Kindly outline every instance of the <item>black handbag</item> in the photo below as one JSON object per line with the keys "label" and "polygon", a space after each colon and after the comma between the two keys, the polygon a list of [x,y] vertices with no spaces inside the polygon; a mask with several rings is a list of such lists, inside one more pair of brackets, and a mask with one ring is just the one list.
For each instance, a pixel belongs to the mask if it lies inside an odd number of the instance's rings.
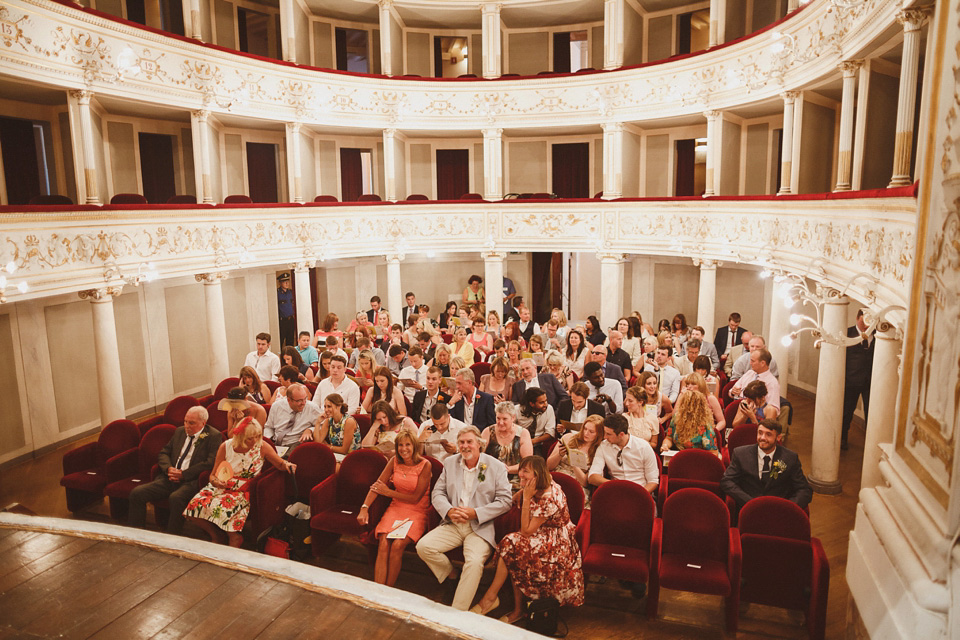
{"label": "black handbag", "polygon": [[563,635],[557,635],[558,624],[561,622],[559,612],[560,605],[557,599],[553,597],[547,597],[528,601],[525,607],[526,629],[542,635],[553,637],[564,637],[568,634],[565,623]]}

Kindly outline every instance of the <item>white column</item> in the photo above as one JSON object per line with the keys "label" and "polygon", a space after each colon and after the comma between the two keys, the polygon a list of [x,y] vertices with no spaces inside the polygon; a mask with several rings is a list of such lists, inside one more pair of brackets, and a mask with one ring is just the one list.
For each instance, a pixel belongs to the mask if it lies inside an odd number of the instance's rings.
{"label": "white column", "polygon": [[294,273],[294,290],[295,288],[297,335],[301,331],[308,331],[313,335],[315,326],[313,302],[311,292],[310,269],[315,265],[315,261],[303,261],[290,265]]}
{"label": "white column", "polygon": [[625,0],[604,0],[604,69],[609,70],[623,67],[624,59],[625,22],[624,20]]}
{"label": "white column", "polygon": [[787,11],[789,12],[793,11],[797,9],[799,5],[799,0],[788,0],[787,7]]}
{"label": "white column", "polygon": [[838,150],[838,171],[835,191],[847,191],[851,189],[851,183],[854,115],[856,77],[860,68],[863,64],[861,60],[844,61],[839,66],[843,76],[840,128]]}
{"label": "white column", "polygon": [[769,331],[766,340],[767,349],[778,366],[781,394],[786,398],[790,364],[790,348],[783,345],[783,339],[793,331],[789,321],[791,309],[786,306],[784,300],[777,294],[778,284],[774,283],[771,289],[771,295],[768,302],[770,308],[769,323]]}
{"label": "white column", "polygon": [[614,326],[623,312],[624,255],[616,253],[601,253],[597,255],[601,262],[600,286],[601,290],[600,318],[601,326],[605,327]]}
{"label": "white column", "polygon": [[[815,492],[826,494],[839,494],[842,489],[839,479],[839,461],[845,374],[846,346],[821,342],[814,420],[812,462],[808,480]],[[826,288],[821,295],[827,299],[823,305],[823,329],[827,334],[838,337],[846,335],[848,298],[840,296],[838,291]]]}
{"label": "white column", "polygon": [[717,120],[720,116],[720,112],[715,110],[710,110],[703,113],[707,121],[707,130],[706,173],[704,197],[716,195],[716,188],[714,180],[715,170],[715,162],[716,152],[719,146],[717,140],[718,131]]}
{"label": "white column", "polygon": [[229,367],[228,352],[228,344],[226,334],[226,322],[221,281],[227,277],[227,272],[209,272],[195,275],[196,282],[203,283],[204,296],[206,315],[206,326],[208,342],[208,358],[210,386],[211,390],[215,389],[220,382],[231,375]]}
{"label": "white column", "polygon": [[281,42],[282,56],[284,61],[291,62],[296,62],[296,46],[295,23],[294,17],[295,5],[294,0],[280,0],[279,5],[280,12]]}
{"label": "white column", "polygon": [[299,203],[304,202],[302,191],[301,146],[301,123],[296,122],[292,123],[286,123],[285,127],[286,135],[286,144],[289,151],[289,160],[288,164],[290,175],[288,186],[292,202]]}
{"label": "white column", "polygon": [[879,467],[881,456],[879,445],[892,443],[894,438],[896,405],[900,376],[900,358],[902,343],[902,335],[899,329],[883,322],[875,334],[874,358],[871,377],[870,408],[867,422],[861,482],[861,490],[884,484]]}
{"label": "white column", "polygon": [[704,328],[704,337],[714,336],[715,330],[715,325],[716,283],[718,263],[714,260],[694,258],[694,264],[699,266],[700,272],[698,296],[697,324]]}
{"label": "white column", "polygon": [[896,18],[904,27],[904,38],[902,50],[898,99],[894,155],[893,174],[889,187],[907,186],[912,182],[910,167],[915,110],[918,69],[919,61],[921,28],[927,17],[927,11],[922,9],[907,9],[899,12]]}
{"label": "white column", "polygon": [[213,203],[211,179],[211,169],[209,143],[209,132],[208,123],[210,112],[206,110],[191,111],[191,117],[193,136],[194,161],[200,178],[200,183],[197,187],[198,201],[204,203]]}
{"label": "white column", "polygon": [[500,13],[502,5],[498,3],[486,3],[481,5],[482,21],[482,77],[487,79],[498,78],[502,73],[502,42]]}
{"label": "white column", "polygon": [[402,70],[393,70],[392,66],[393,54],[392,47],[401,43],[392,43],[392,37],[391,20],[392,22],[391,9],[393,5],[393,0],[378,0],[379,14],[380,39],[381,59],[381,73],[385,75],[391,76],[395,73],[402,73]]}
{"label": "white column", "polygon": [[402,289],[400,265],[404,257],[402,254],[389,254],[386,256],[387,266],[387,306],[395,323],[401,323],[402,319],[401,310],[404,305],[404,298]]}
{"label": "white column", "polygon": [[503,129],[482,129],[484,140],[484,200],[499,200],[503,198],[503,142],[502,137]]}
{"label": "white column", "polygon": [[384,196],[386,200],[394,202],[398,200],[397,190],[396,159],[396,129],[383,129],[384,168],[385,186],[385,192]]}
{"label": "white column", "polygon": [[793,91],[788,91],[781,94],[784,103],[783,120],[783,132],[781,166],[781,185],[777,195],[785,195],[793,193],[791,186],[792,164],[793,152],[794,104],[799,92]]}
{"label": "white column", "polygon": [[80,122],[80,142],[82,147],[83,177],[85,192],[85,204],[102,204],[99,193],[99,185],[96,159],[91,106],[92,92],[83,90],[71,91],[71,96],[77,100]]}
{"label": "white column", "polygon": [[710,11],[710,22],[708,47],[714,47],[723,42],[722,31],[725,22],[726,0],[710,0],[709,13]]}
{"label": "white column", "polygon": [[504,270],[503,263],[507,253],[493,251],[480,254],[484,262],[484,286],[486,294],[486,305],[487,311],[493,310],[497,311],[498,316],[503,320],[503,284]]}
{"label": "white column", "polygon": [[620,122],[601,123],[603,134],[603,199],[610,199],[622,197],[623,173],[623,140],[624,124]]}
{"label": "white column", "polygon": [[190,37],[198,40],[202,40],[202,18],[200,8],[200,0],[190,0],[184,4],[185,9],[188,9],[189,13],[185,18],[185,27]]}
{"label": "white column", "polygon": [[103,427],[116,419],[125,419],[126,415],[123,395],[121,367],[113,303],[114,297],[119,296],[123,286],[108,286],[78,292],[80,299],[89,299],[92,304],[92,314],[100,415]]}

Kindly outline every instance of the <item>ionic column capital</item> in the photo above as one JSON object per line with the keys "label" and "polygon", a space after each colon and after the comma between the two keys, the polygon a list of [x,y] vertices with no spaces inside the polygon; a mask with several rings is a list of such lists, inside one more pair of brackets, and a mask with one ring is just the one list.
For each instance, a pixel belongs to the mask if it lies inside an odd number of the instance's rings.
{"label": "ionic column capital", "polygon": [[799,95],[800,91],[785,91],[780,94],[785,104],[793,104]]}
{"label": "ionic column capital", "polygon": [[601,263],[612,264],[620,264],[624,262],[626,257],[624,253],[608,252],[598,252],[597,256]]}
{"label": "ionic column capital", "polygon": [[692,258],[693,264],[698,267],[702,270],[716,270],[720,266],[722,266],[722,262],[713,259],[694,257],[696,258]]}
{"label": "ionic column capital", "polygon": [[69,95],[78,101],[79,104],[85,106],[89,106],[94,93],[88,90],[70,90]]}
{"label": "ionic column capital", "polygon": [[292,135],[296,135],[300,133],[302,125],[302,123],[298,122],[286,122],[285,125],[286,133]]}
{"label": "ionic column capital", "polygon": [[493,14],[500,15],[502,8],[502,3],[485,3],[481,5],[481,11],[482,15],[486,15]]}
{"label": "ionic column capital", "polygon": [[304,260],[293,263],[289,263],[288,267],[294,270],[294,272],[299,273],[307,272],[316,265],[316,260],[311,260],[307,259],[309,260]]}
{"label": "ionic column capital", "polygon": [[623,132],[624,128],[624,122],[607,122],[601,123],[601,127],[604,133],[619,133]]}
{"label": "ionic column capital", "polygon": [[82,299],[88,300],[95,303],[110,302],[122,293],[122,285],[111,285],[92,289],[79,291],[78,296]]}
{"label": "ionic column capital", "polygon": [[855,60],[850,60],[844,61],[838,64],[838,68],[842,73],[844,78],[854,77],[857,72],[861,69],[864,63],[863,59],[859,59]]}
{"label": "ionic column capital", "polygon": [[210,111],[205,109],[197,110],[191,111],[191,116],[201,123],[206,124],[210,115]]}
{"label": "ionic column capital", "polygon": [[389,253],[391,254],[386,254],[385,258],[388,265],[391,264],[398,264],[405,259],[405,253]]}
{"label": "ionic column capital", "polygon": [[499,251],[489,251],[487,252],[482,252],[481,256],[485,262],[497,261],[501,262],[506,259],[508,253]]}
{"label": "ionic column capital", "polygon": [[715,120],[721,116],[721,112],[717,110],[708,110],[703,112],[703,116],[709,121]]}
{"label": "ionic column capital", "polygon": [[930,7],[920,7],[920,8],[901,9],[896,15],[896,19],[903,27],[905,32],[917,31],[921,29],[929,17],[930,11]]}
{"label": "ionic column capital", "polygon": [[211,272],[195,274],[195,280],[199,283],[207,285],[219,284],[221,280],[228,278],[229,273],[225,271],[220,271],[218,272]]}
{"label": "ionic column capital", "polygon": [[393,6],[395,0],[378,0],[377,4],[378,4],[380,11],[390,10]]}
{"label": "ionic column capital", "polygon": [[483,129],[482,134],[485,139],[491,139],[502,138],[503,130],[502,128],[495,128],[491,129]]}
{"label": "ionic column capital", "polygon": [[388,128],[383,130],[383,134],[385,138],[393,138],[395,137],[397,133],[397,129],[395,128]]}
{"label": "ionic column capital", "polygon": [[816,288],[817,297],[825,304],[834,305],[845,305],[849,303],[849,298],[842,294],[843,292],[832,287],[818,284]]}

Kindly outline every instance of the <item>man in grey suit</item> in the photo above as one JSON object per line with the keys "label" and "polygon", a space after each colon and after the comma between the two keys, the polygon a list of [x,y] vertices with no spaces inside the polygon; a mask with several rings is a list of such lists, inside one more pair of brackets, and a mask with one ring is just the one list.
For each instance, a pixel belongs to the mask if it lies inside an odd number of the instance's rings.
{"label": "man in grey suit", "polygon": [[166,533],[180,534],[183,526],[183,512],[188,502],[199,490],[199,476],[204,471],[211,471],[222,439],[220,432],[206,424],[209,414],[203,406],[190,407],[185,416],[184,425],[176,429],[170,441],[163,448],[158,457],[159,471],[157,477],[151,482],[135,488],[129,495],[129,525],[139,527],[144,527],[146,515],[146,503],[168,499],[170,512]]}
{"label": "man in grey suit", "polygon": [[417,553],[441,583],[458,578],[454,569],[445,552],[463,546],[464,565],[452,604],[453,608],[465,611],[470,608],[482,575],[484,565],[494,546],[494,519],[511,509],[512,495],[505,465],[496,458],[481,452],[480,432],[475,426],[469,425],[460,430],[457,439],[459,454],[450,456],[443,462],[443,470],[432,492],[432,504],[442,518],[440,526],[424,535],[417,544]]}

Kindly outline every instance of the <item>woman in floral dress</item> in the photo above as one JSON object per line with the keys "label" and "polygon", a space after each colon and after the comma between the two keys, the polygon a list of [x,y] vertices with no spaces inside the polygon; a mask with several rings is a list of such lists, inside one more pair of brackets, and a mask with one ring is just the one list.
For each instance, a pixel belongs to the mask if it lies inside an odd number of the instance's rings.
{"label": "woman in floral dress", "polygon": [[584,580],[581,568],[581,554],[575,538],[575,527],[571,521],[564,494],[560,486],[553,482],[542,457],[529,455],[520,462],[521,489],[513,498],[521,503],[521,526],[518,532],[508,534],[499,543],[497,569],[492,583],[480,601],[471,611],[484,615],[499,607],[498,592],[509,575],[514,593],[514,608],[500,620],[512,623],[523,617],[523,599],[556,598],[560,605],[582,606],[584,599]]}
{"label": "woman in floral dress", "polygon": [[[184,516],[208,533],[214,542],[222,541],[222,536],[225,531],[230,547],[240,547],[243,541],[242,530],[249,512],[249,485],[260,472],[265,459],[275,467],[289,473],[295,472],[296,465],[280,458],[271,446],[262,447],[262,427],[254,418],[246,417],[231,432],[232,438],[221,444],[218,450],[212,474],[207,485],[191,499],[184,512]],[[218,479],[217,472],[225,461],[231,466],[232,476],[225,483]]]}

